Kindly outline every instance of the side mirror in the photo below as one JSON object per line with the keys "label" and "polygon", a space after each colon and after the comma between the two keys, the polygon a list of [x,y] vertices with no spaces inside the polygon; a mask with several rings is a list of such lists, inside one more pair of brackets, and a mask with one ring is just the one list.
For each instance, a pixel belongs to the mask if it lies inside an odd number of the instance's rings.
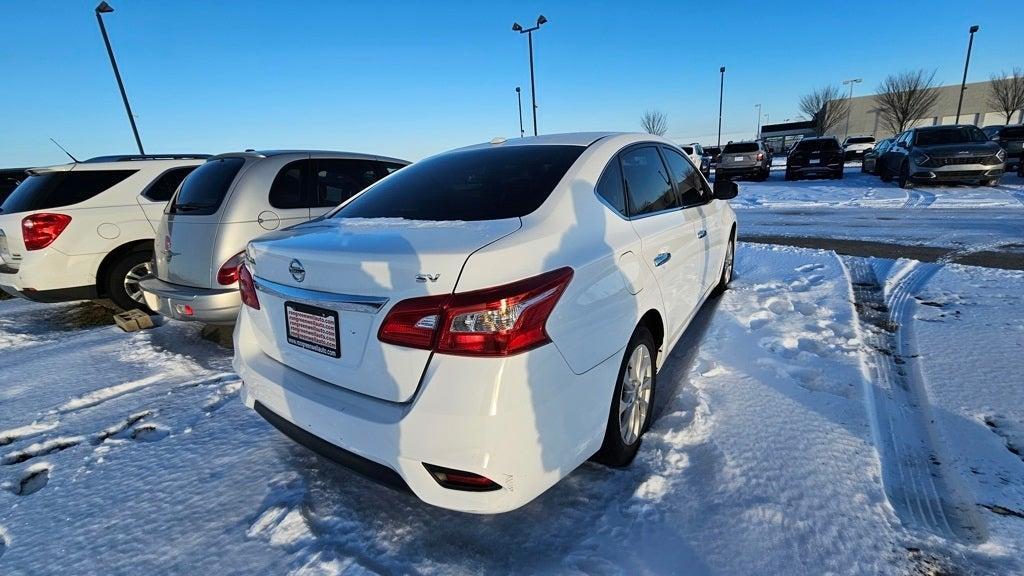
{"label": "side mirror", "polygon": [[716,177],[713,189],[713,194],[715,199],[724,200],[734,199],[738,194],[738,185],[733,181],[728,179]]}

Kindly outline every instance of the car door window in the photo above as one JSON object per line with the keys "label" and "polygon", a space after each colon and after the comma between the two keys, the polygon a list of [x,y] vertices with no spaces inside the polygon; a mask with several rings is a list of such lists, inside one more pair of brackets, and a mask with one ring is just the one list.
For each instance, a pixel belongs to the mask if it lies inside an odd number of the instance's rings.
{"label": "car door window", "polygon": [[622,171],[618,157],[614,157],[610,162],[596,187],[596,191],[601,198],[611,207],[623,216],[627,216],[625,193],[622,176]]}
{"label": "car door window", "polygon": [[309,160],[300,160],[285,165],[279,172],[271,186],[269,194],[269,202],[272,207],[280,209],[290,209],[307,207],[303,197],[303,189],[305,170],[308,165]]}
{"label": "car door window", "polygon": [[382,171],[377,162],[362,160],[330,159],[322,159],[317,161],[316,174],[314,180],[315,190],[314,207],[334,207],[347,200],[380,178],[383,173],[387,173],[386,169]]}
{"label": "car door window", "polygon": [[666,169],[656,146],[645,146],[626,150],[620,154],[621,165],[627,188],[627,197],[630,216],[638,216],[681,207],[679,199],[674,190]]}
{"label": "car door window", "polygon": [[677,188],[677,194],[683,206],[691,206],[705,203],[704,189],[697,169],[691,164],[687,158],[670,148],[664,147],[662,149],[671,174]]}
{"label": "car door window", "polygon": [[172,169],[165,172],[156,179],[147,189],[143,195],[147,199],[157,202],[164,202],[169,201],[172,196],[187,175],[195,170],[196,166],[187,166]]}

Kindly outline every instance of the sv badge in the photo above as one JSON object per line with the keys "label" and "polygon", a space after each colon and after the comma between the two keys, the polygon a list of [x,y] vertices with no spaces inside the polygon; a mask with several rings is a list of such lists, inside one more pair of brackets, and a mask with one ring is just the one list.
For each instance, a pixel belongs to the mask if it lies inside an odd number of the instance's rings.
{"label": "sv badge", "polygon": [[439,279],[440,275],[441,274],[416,274],[416,281],[425,283],[426,281],[435,282]]}

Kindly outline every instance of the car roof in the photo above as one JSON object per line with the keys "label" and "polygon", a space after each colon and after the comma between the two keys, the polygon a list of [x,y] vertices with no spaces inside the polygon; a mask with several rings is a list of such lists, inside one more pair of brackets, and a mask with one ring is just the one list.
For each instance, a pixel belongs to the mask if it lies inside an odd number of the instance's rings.
{"label": "car roof", "polygon": [[948,125],[944,125],[930,126],[920,127],[914,128],[914,130],[921,131],[932,131],[941,129],[958,128],[977,127],[972,124],[952,124]]}
{"label": "car roof", "polygon": [[206,158],[191,157],[175,159],[165,157],[140,159],[129,162],[117,160],[113,161],[98,161],[94,160],[30,168],[26,171],[31,174],[77,170],[78,171],[101,170],[130,170],[134,168],[147,167],[161,169],[189,166],[198,166],[204,162]]}
{"label": "car roof", "polygon": [[101,156],[90,158],[80,162],[83,163],[130,162],[152,160],[169,160],[192,159],[206,159],[211,157],[211,154],[177,153],[173,154],[143,154],[111,155]]}
{"label": "car roof", "polygon": [[833,136],[817,136],[815,137],[805,137],[800,139],[800,142],[806,141],[823,140],[837,140],[837,137]]}
{"label": "car roof", "polygon": [[295,156],[297,160],[307,156],[313,156],[346,159],[354,159],[388,161],[404,164],[410,164],[408,160],[373,154],[311,149],[307,150],[295,149],[261,150],[251,150],[223,153],[211,157],[210,159],[218,159],[232,157],[254,158],[255,159],[282,156]]}

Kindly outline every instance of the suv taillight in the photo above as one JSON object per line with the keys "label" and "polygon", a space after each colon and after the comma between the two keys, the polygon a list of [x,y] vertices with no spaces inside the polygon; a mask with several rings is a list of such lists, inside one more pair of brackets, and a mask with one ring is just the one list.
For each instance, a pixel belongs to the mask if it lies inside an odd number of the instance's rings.
{"label": "suv taillight", "polygon": [[247,267],[244,263],[237,268],[238,272],[238,287],[240,292],[242,303],[256,310],[260,310],[260,305],[252,276]]}
{"label": "suv taillight", "polygon": [[218,271],[217,278],[218,284],[228,286],[236,283],[239,279],[239,272],[241,265],[244,263],[245,253],[244,251],[233,256],[224,263]]}
{"label": "suv taillight", "polygon": [[758,152],[756,159],[759,161],[763,160],[764,158],[764,153],[762,152]]}
{"label": "suv taillight", "polygon": [[391,309],[381,325],[378,335],[380,341],[403,346],[433,350],[443,354],[486,356],[506,356],[523,352],[547,343],[549,339],[545,326],[548,317],[572,278],[573,269],[566,267],[524,280],[501,286],[469,292],[409,299],[398,303]]}
{"label": "suv taillight", "polygon": [[29,251],[42,249],[53,243],[65,229],[72,220],[71,216],[51,213],[39,213],[27,216],[22,221],[22,231],[24,244]]}

